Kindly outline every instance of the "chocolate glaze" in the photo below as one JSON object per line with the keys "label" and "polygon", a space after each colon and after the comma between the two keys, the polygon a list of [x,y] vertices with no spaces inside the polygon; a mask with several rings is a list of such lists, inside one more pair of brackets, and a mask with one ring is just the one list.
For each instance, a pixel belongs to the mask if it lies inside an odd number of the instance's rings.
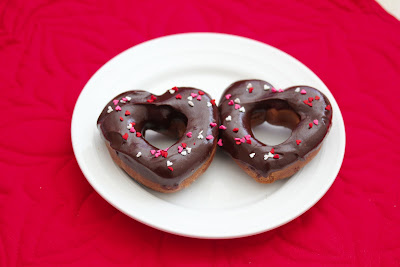
{"label": "chocolate glaze", "polygon": [[[231,155],[234,159],[238,160],[257,173],[258,177],[268,177],[271,173],[287,167],[299,160],[304,160],[308,154],[318,148],[324,139],[330,128],[332,120],[332,110],[325,109],[330,103],[326,96],[316,89],[308,86],[296,86],[288,88],[282,92],[272,92],[273,86],[267,82],[260,80],[243,80],[231,84],[224,92],[219,103],[219,107],[221,123],[228,128],[225,130],[220,130],[220,136],[223,141],[223,149]],[[290,137],[281,144],[272,146],[261,142],[255,138],[251,129],[251,122],[256,118],[264,120],[267,112],[272,110],[277,111],[287,110],[297,114],[296,122],[291,121],[287,122],[276,120],[271,124],[290,126],[292,133]],[[245,113],[241,112],[228,102],[240,98],[240,106],[245,108]],[[236,144],[235,138],[241,138],[246,135],[250,135],[251,144],[246,143]],[[274,153],[279,155],[279,159],[271,158],[264,160],[264,155],[268,153],[274,147]],[[321,99],[312,101],[312,107],[302,102],[312,96],[314,99],[316,95]],[[250,93],[246,89],[250,82],[254,90]],[[300,94],[301,90],[306,90],[307,94]],[[234,127],[239,129],[238,133],[233,132]],[[231,94],[230,99],[226,99],[226,94]],[[318,125],[314,125],[313,120],[318,120]],[[272,89],[264,90],[264,85],[268,85],[266,86]],[[252,158],[249,156],[252,152],[256,155]],[[301,140],[301,144],[297,145],[296,140]],[[230,115],[231,121],[225,119]],[[309,128],[309,123],[313,124],[312,128]]]}
{"label": "chocolate glaze", "polygon": [[[207,93],[201,96],[201,100],[193,99],[193,107],[188,104],[188,98],[193,93],[199,95],[199,90],[194,88],[182,87],[172,94],[168,91],[155,99],[151,104],[146,100],[151,99],[152,93],[140,90],[128,91],[113,98],[119,100],[128,97],[132,99],[124,103],[113,104],[113,100],[109,101],[98,118],[97,125],[103,138],[117,153],[118,157],[132,169],[151,181],[159,184],[166,189],[174,189],[183,181],[188,178],[205,163],[216,146],[218,133],[218,126],[210,127],[211,122],[219,124],[218,107],[210,104],[211,98]],[[167,150],[168,154],[166,158],[162,156],[156,157],[150,151],[160,149],[148,143],[144,137],[146,129],[151,129],[166,134],[177,136],[179,140]],[[191,153],[184,156],[178,152],[178,146],[185,142],[188,147],[192,148]],[[142,137],[137,137],[135,133],[130,132],[127,128],[129,122],[135,122],[134,129],[141,133]],[[172,162],[173,172],[167,166],[167,161]],[[199,132],[203,130],[203,139],[198,139]],[[189,131],[193,133],[191,139],[186,135]],[[124,140],[122,136],[128,132],[128,139]],[[209,140],[205,138],[211,134],[214,138]],[[117,105],[121,106],[121,111],[116,111]],[[114,110],[108,114],[109,105]],[[183,99],[175,98],[179,93]],[[131,115],[124,115],[128,109]],[[136,157],[138,152],[142,153],[140,157]],[[124,121],[119,121],[121,116]]]}

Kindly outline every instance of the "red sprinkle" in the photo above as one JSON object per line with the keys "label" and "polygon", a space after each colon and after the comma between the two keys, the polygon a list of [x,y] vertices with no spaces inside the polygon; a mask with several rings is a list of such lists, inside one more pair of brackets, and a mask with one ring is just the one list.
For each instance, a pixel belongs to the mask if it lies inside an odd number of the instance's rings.
{"label": "red sprinkle", "polygon": [[150,103],[154,102],[154,100],[149,99],[146,101]]}
{"label": "red sprinkle", "polygon": [[248,89],[250,94],[251,92],[252,94],[252,92],[254,88],[252,87],[251,87]]}
{"label": "red sprinkle", "polygon": [[315,98],[309,97],[308,100],[310,102],[312,102],[314,99]]}
{"label": "red sprinkle", "polygon": [[176,86],[172,88],[176,93],[178,90],[178,88]]}
{"label": "red sprinkle", "polygon": [[154,95],[151,95],[151,100],[153,100],[153,101],[157,99]]}
{"label": "red sprinkle", "polygon": [[130,115],[131,114],[129,110],[126,110],[125,115],[126,116]]}
{"label": "red sprinkle", "polygon": [[136,136],[139,137],[143,136],[142,135],[140,132],[136,132]]}
{"label": "red sprinkle", "polygon": [[272,157],[275,159],[279,159],[279,155],[277,154],[276,154]]}
{"label": "red sprinkle", "polygon": [[199,96],[200,95],[204,95],[204,92],[202,91],[198,91]]}
{"label": "red sprinkle", "polygon": [[240,130],[238,128],[234,128],[233,131],[234,132],[236,133]]}
{"label": "red sprinkle", "polygon": [[315,96],[315,100],[319,100],[321,98],[319,96]]}
{"label": "red sprinkle", "polygon": [[167,168],[171,171],[173,171],[173,168],[170,166]]}
{"label": "red sprinkle", "polygon": [[309,103],[307,99],[303,101],[304,103],[308,105],[308,103]]}
{"label": "red sprinkle", "polygon": [[181,143],[182,147],[185,148],[187,147],[187,144],[185,143]]}
{"label": "red sprinkle", "polygon": [[309,105],[311,107],[314,105],[310,102],[306,104]]}
{"label": "red sprinkle", "polygon": [[162,156],[162,157],[166,158],[168,156],[168,152],[164,151],[160,151],[160,152]]}
{"label": "red sprinkle", "polygon": [[296,140],[297,145],[298,145],[303,141],[300,140]]}
{"label": "red sprinkle", "polygon": [[310,129],[314,126],[313,125],[312,123],[309,123],[309,127]]}
{"label": "red sprinkle", "polygon": [[239,140],[235,142],[237,143],[235,144],[240,145],[241,143],[241,141]]}
{"label": "red sprinkle", "polygon": [[120,121],[123,121],[124,120],[123,117],[120,117]]}
{"label": "red sprinkle", "polygon": [[137,124],[135,122],[131,122],[131,123],[133,126]]}
{"label": "red sprinkle", "polygon": [[252,144],[251,140],[246,140],[246,143],[251,144]]}
{"label": "red sprinkle", "polygon": [[327,110],[331,110],[331,106],[329,105],[328,105],[324,108]]}
{"label": "red sprinkle", "polygon": [[176,94],[176,99],[182,99],[182,97],[179,93],[177,96]]}
{"label": "red sprinkle", "polygon": [[272,148],[270,152],[273,154],[274,154],[274,148]]}
{"label": "red sprinkle", "polygon": [[216,106],[215,99],[213,99],[209,102],[213,105]]}
{"label": "red sprinkle", "polygon": [[126,133],[121,137],[126,140],[128,139],[128,133]]}

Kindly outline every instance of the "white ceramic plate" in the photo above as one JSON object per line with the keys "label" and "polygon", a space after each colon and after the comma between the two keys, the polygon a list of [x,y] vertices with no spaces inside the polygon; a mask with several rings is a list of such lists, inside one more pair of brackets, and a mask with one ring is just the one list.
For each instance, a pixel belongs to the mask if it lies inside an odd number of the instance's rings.
{"label": "white ceramic plate", "polygon": [[[327,191],[335,179],[342,163],[345,147],[345,135],[344,124],[340,110],[333,96],[321,80],[310,70],[297,60],[278,49],[250,39],[230,35],[206,33],[191,33],[174,35],[155,39],[130,48],[109,61],[93,75],[84,88],[76,104],[72,121],[72,143],[77,161],[88,181],[101,196],[120,211],[141,222],[161,230],[185,236],[203,238],[234,238],[256,234],[275,228],[292,220],[311,208]],[[240,169],[229,156],[219,151],[208,170],[198,180],[185,190],[172,194],[162,194],[143,187],[134,181],[112,161],[100,136],[96,127],[97,118],[106,103],[117,94],[132,89],[143,89],[159,95],[174,86],[191,86],[205,90],[218,100],[226,87],[233,82],[241,79],[262,79],[268,81],[278,88],[284,88],[294,85],[303,84],[318,88],[330,99],[333,109],[333,126],[320,152],[313,161],[291,178],[270,184],[258,184]]]}

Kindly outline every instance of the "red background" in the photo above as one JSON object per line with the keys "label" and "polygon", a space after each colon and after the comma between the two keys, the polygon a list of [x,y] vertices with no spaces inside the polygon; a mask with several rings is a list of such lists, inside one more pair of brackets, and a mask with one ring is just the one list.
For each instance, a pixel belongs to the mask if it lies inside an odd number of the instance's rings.
{"label": "red background", "polygon": [[[191,263],[220,266],[231,265],[356,265],[371,266],[400,264],[400,182],[398,173],[400,160],[399,94],[400,84],[400,22],[388,14],[372,0],[339,0],[319,1],[303,0],[221,1],[209,0],[187,1],[13,1],[1,0],[0,5],[0,95],[1,99],[0,138],[0,266],[77,266],[91,264],[97,266],[155,265],[176,266]],[[127,217],[112,207],[93,190],[82,174],[75,160],[70,141],[70,124],[75,101],[86,82],[97,69],[118,53],[138,43],[164,35],[194,31],[224,32],[252,38],[272,45],[292,55],[307,65],[326,83],[336,98],[344,116],[347,136],[346,153],[342,168],[335,182],[323,199],[301,217],[270,232],[236,240],[199,240],[176,236],[153,229]]]}

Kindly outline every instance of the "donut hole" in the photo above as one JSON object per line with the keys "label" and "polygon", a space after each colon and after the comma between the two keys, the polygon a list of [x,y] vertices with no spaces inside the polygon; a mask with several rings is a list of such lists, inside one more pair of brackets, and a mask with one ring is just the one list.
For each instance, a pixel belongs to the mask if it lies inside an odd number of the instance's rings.
{"label": "donut hole", "polygon": [[295,112],[287,107],[283,109],[272,108],[266,109],[261,109],[257,110],[252,113],[251,122],[251,127],[253,134],[257,139],[265,144],[272,145],[276,145],[280,144],[284,142],[291,136],[292,132],[296,127],[300,121],[299,115]]}

